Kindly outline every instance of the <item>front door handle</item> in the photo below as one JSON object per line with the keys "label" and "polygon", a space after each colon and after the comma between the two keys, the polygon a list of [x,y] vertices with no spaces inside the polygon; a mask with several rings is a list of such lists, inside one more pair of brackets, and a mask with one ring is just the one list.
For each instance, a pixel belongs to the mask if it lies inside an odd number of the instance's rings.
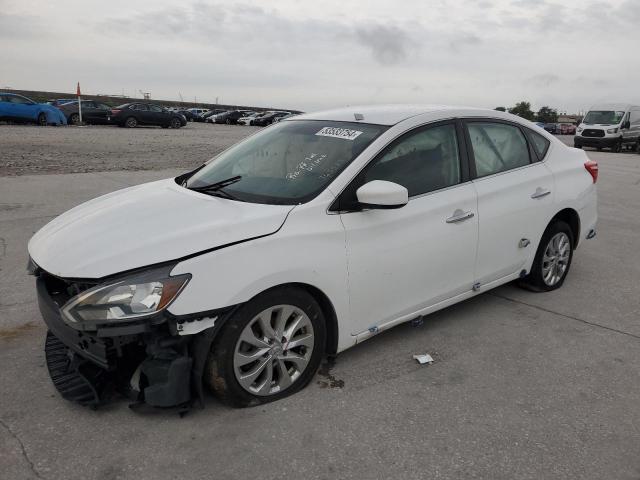
{"label": "front door handle", "polygon": [[534,199],[542,198],[552,193],[551,192],[550,190],[546,190],[540,187],[538,187],[535,192],[531,195],[531,198]]}
{"label": "front door handle", "polygon": [[446,219],[446,223],[455,223],[463,221],[468,219],[474,217],[474,213],[470,211],[463,211],[460,209],[456,209],[451,217],[450,217]]}

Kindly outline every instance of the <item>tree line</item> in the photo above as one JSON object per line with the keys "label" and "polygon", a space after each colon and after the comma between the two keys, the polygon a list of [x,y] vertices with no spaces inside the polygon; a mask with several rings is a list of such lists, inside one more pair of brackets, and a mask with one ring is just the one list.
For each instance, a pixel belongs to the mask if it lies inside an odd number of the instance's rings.
{"label": "tree line", "polygon": [[516,103],[516,105],[510,108],[502,107],[496,107],[495,110],[504,112],[508,111],[508,112],[526,119],[532,121],[547,123],[556,123],[558,119],[558,114],[557,110],[548,106],[544,106],[539,109],[537,113],[535,113],[531,110],[531,106],[530,102],[523,101]]}

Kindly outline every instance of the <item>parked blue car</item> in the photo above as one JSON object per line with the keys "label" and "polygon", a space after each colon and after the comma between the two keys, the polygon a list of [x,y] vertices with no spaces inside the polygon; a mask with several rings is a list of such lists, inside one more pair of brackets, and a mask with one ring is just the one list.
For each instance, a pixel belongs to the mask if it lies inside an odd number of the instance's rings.
{"label": "parked blue car", "polygon": [[67,121],[63,113],[58,109],[50,105],[46,104],[37,103],[30,99],[17,94],[0,92],[0,121],[32,122],[42,126],[51,125],[66,125]]}

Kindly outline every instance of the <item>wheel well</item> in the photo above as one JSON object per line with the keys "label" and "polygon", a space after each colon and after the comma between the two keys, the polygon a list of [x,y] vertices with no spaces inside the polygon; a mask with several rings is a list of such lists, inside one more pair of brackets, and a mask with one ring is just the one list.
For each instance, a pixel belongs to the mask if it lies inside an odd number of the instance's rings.
{"label": "wheel well", "polygon": [[326,340],[325,353],[332,355],[336,354],[338,345],[338,339],[339,333],[336,313],[333,305],[325,293],[316,287],[303,283],[289,283],[275,286],[266,290],[268,291],[285,287],[294,287],[302,289],[312,296],[318,303],[326,320],[327,337]]}
{"label": "wheel well", "polygon": [[574,239],[575,247],[579,243],[580,235],[580,219],[578,213],[573,209],[569,208],[565,208],[559,212],[554,216],[550,222],[550,224],[555,220],[561,220],[568,224],[571,229]]}

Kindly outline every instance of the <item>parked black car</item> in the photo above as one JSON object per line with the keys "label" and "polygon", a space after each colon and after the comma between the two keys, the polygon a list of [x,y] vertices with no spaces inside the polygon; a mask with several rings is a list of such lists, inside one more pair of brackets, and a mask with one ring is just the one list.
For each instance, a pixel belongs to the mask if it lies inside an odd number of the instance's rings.
{"label": "parked black car", "polygon": [[222,113],[226,112],[226,110],[222,109],[213,109],[203,114],[197,119],[194,121],[199,121],[203,122],[214,123],[211,119],[213,117]]}
{"label": "parked black car", "polygon": [[548,132],[553,134],[560,133],[558,128],[558,124],[554,123],[546,123],[543,128]]}
{"label": "parked black car", "polygon": [[235,110],[226,112],[220,114],[215,117],[215,123],[220,124],[237,124],[238,119],[250,114],[254,112],[247,110]]}
{"label": "parked black car", "polygon": [[[107,124],[111,122],[107,119],[110,115],[111,107],[103,103],[90,100],[82,100],[82,122],[90,124]],[[79,108],[77,100],[75,101],[57,105],[57,108],[61,110],[67,119],[68,124],[73,125],[77,125],[80,121]]]}
{"label": "parked black car", "polygon": [[177,112],[170,111],[158,105],[143,103],[129,103],[111,109],[110,114],[107,118],[111,122],[123,127],[133,128],[139,125],[151,125],[160,126],[164,128],[179,128],[188,124],[185,116]]}
{"label": "parked black car", "polygon": [[188,110],[180,110],[176,112],[174,112],[184,116],[187,121],[194,121],[195,116],[194,113]]}
{"label": "parked black car", "polygon": [[251,125],[258,126],[266,126],[271,124],[275,122],[278,118],[290,115],[290,112],[282,111],[270,111],[262,115],[251,120]]}
{"label": "parked black car", "polygon": [[76,101],[77,103],[77,99],[72,98],[68,99],[50,99],[45,102],[53,106],[58,107],[61,105],[71,102]]}

